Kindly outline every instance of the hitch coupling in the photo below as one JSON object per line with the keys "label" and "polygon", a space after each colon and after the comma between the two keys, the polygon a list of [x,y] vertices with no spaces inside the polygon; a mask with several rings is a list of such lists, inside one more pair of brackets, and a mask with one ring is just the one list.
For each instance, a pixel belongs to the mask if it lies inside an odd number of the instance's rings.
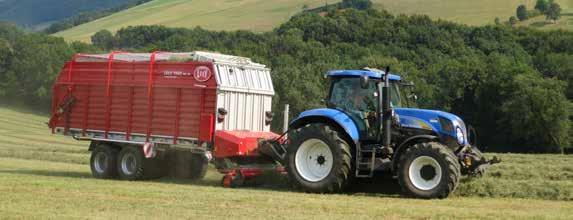
{"label": "hitch coupling", "polygon": [[461,149],[457,155],[459,159],[462,166],[461,171],[463,175],[467,175],[473,177],[480,177],[484,175],[487,168],[491,165],[502,162],[501,160],[495,156],[489,161],[478,148],[470,145],[466,145]]}
{"label": "hitch coupling", "polygon": [[259,142],[259,146],[258,148],[260,153],[265,156],[269,157],[275,161],[279,162],[280,164],[284,164],[284,160],[286,155],[286,145],[277,140],[263,140]]}

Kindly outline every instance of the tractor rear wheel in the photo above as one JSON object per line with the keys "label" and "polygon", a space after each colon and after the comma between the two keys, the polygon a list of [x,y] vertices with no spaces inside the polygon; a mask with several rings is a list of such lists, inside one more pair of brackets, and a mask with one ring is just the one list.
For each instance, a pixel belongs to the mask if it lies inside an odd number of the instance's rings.
{"label": "tractor rear wheel", "polygon": [[454,191],[458,184],[460,176],[460,166],[455,155],[445,146],[436,142],[427,142],[425,143],[418,143],[410,147],[399,157],[398,172],[398,180],[403,191],[408,195],[413,197],[430,199],[433,198],[445,198]]}
{"label": "tractor rear wheel", "polygon": [[90,161],[90,166],[92,174],[95,178],[105,179],[109,179],[117,177],[116,163],[117,159],[118,150],[110,146],[101,144],[92,150]]}
{"label": "tractor rear wheel", "polygon": [[349,145],[334,128],[328,125],[316,123],[299,129],[290,136],[290,143],[287,149],[287,153],[286,157],[287,161],[286,168],[290,180],[294,186],[307,192],[318,193],[329,193],[342,191],[347,185],[351,178],[351,151]]}

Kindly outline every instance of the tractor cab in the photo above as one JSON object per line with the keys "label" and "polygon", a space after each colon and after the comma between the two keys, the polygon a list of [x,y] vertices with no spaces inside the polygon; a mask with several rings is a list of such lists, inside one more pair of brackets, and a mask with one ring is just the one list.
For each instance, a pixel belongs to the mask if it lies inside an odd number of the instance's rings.
{"label": "tractor cab", "polygon": [[[331,80],[330,91],[326,103],[328,108],[336,109],[346,113],[353,121],[357,125],[361,141],[370,141],[377,140],[380,133],[381,118],[377,112],[383,111],[378,104],[378,96],[383,91],[378,91],[378,84],[384,83],[382,79],[383,73],[366,70],[336,70],[328,73],[327,75]],[[402,102],[399,89],[400,76],[389,74],[390,108],[398,108],[402,106]]]}

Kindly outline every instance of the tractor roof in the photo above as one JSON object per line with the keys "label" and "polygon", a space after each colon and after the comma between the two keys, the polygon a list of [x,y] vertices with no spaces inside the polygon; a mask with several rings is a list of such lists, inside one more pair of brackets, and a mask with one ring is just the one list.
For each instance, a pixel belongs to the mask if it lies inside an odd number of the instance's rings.
{"label": "tractor roof", "polygon": [[[362,70],[332,70],[327,73],[328,78],[329,77],[359,77],[365,75],[371,78],[375,78],[379,79],[382,78],[382,74],[384,74],[384,71],[380,71]],[[389,78],[390,80],[397,81],[401,80],[401,77],[397,75],[390,73]]]}

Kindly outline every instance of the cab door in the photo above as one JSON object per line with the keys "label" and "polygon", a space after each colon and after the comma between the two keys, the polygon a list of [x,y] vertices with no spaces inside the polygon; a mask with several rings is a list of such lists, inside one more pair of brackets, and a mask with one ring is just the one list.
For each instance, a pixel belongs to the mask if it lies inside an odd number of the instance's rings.
{"label": "cab door", "polygon": [[378,95],[375,82],[370,80],[367,89],[363,89],[360,85],[360,78],[356,77],[351,78],[332,78],[332,82],[328,102],[328,107],[340,110],[346,113],[354,122],[359,130],[360,139],[365,141],[372,140],[376,140],[379,128],[379,120],[376,114],[378,105],[377,100]]}

